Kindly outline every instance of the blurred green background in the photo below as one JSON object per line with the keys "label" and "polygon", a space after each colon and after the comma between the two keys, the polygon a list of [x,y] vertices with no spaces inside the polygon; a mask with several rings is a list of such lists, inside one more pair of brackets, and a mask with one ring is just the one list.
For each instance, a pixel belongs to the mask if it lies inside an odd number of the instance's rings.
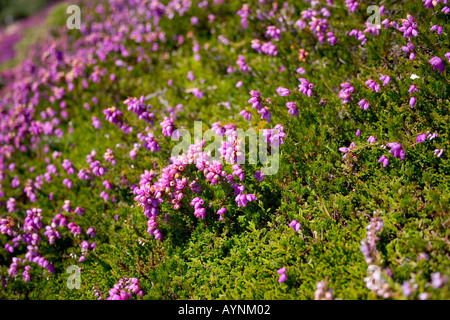
{"label": "blurred green background", "polygon": [[3,26],[9,24],[18,20],[29,16],[45,8],[48,4],[58,2],[54,0],[0,0],[0,26]]}

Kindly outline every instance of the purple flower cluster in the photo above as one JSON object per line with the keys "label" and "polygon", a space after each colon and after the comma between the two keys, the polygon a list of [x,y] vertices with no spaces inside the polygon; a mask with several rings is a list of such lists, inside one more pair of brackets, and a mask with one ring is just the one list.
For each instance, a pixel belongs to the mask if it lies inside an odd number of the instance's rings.
{"label": "purple flower cluster", "polygon": [[105,300],[127,300],[131,299],[133,294],[138,295],[142,297],[143,296],[143,292],[140,287],[139,279],[135,278],[126,278],[126,277],[119,280],[118,284],[115,284],[113,288],[109,290],[109,297]]}
{"label": "purple flower cluster", "polygon": [[415,53],[413,52],[415,49],[415,45],[410,42],[408,42],[406,46],[402,46],[401,49],[403,52],[408,53],[409,53],[409,58],[410,60],[414,60],[415,58]]}
{"label": "purple flower cluster", "polygon": [[287,102],[286,105],[288,108],[288,113],[292,116],[299,117],[299,111],[295,103],[296,102]]}
{"label": "purple flower cluster", "polygon": [[244,4],[241,9],[237,11],[237,13],[241,18],[241,25],[245,28],[249,27],[248,26],[248,17],[250,16],[251,12],[251,11],[248,4]]}
{"label": "purple flower cluster", "polygon": [[267,26],[266,35],[271,38],[271,39],[275,41],[279,41],[281,38],[281,30],[278,28],[274,26]]}
{"label": "purple flower cluster", "polygon": [[308,95],[306,96],[311,97],[312,93],[312,89],[314,88],[314,84],[303,78],[299,78],[298,80],[300,81],[300,85],[298,85],[299,90],[297,90],[303,94],[304,95]]}
{"label": "purple flower cluster", "polygon": [[326,281],[322,280],[323,281],[319,281],[316,285],[316,289],[314,295],[314,300],[333,300],[333,290],[329,288],[328,289],[328,285]]}
{"label": "purple flower cluster", "polygon": [[287,280],[286,269],[285,267],[278,269],[277,272],[279,275],[280,273],[280,276],[278,280],[279,283],[282,283],[286,281]]}
{"label": "purple flower cluster", "polygon": [[176,128],[174,123],[174,119],[170,117],[164,117],[164,120],[160,123],[161,129],[162,127],[162,132],[164,136],[168,136],[171,137]]}
{"label": "purple flower cluster", "polygon": [[373,92],[377,92],[378,93],[380,89],[380,85],[375,81],[371,79],[370,79],[365,82],[365,84],[371,89],[372,89]]}
{"label": "purple flower cluster", "polygon": [[436,56],[429,60],[429,63],[433,66],[433,70],[434,70],[438,69],[441,74],[444,73],[445,67],[444,63],[442,59]]}
{"label": "purple flower cluster", "polygon": [[300,232],[301,224],[295,219],[290,222],[289,227],[292,227],[295,232]]}
{"label": "purple flower cluster", "polygon": [[361,245],[360,249],[364,256],[365,260],[367,264],[371,264],[377,262],[379,258],[378,257],[379,254],[376,248],[376,244],[379,239],[376,234],[378,232],[383,228],[384,224],[383,220],[380,216],[381,212],[379,211],[375,211],[374,214],[366,228],[367,232],[366,233],[367,237],[365,240],[361,240]]}
{"label": "purple flower cluster", "polygon": [[402,28],[401,26],[398,30],[402,32],[404,37],[412,37],[410,36],[416,37],[418,34],[418,29],[417,31],[418,26],[417,21],[416,23],[414,17],[408,14],[407,17],[407,19],[403,19],[402,22]]}
{"label": "purple flower cluster", "polygon": [[241,71],[246,72],[250,71],[250,67],[246,64],[245,57],[246,56],[241,55],[240,54],[236,63],[239,67]]}
{"label": "purple flower cluster", "polygon": [[194,207],[195,211],[194,210],[194,215],[198,218],[205,219],[206,215],[206,211],[205,208],[202,207],[204,203],[204,200],[198,197],[196,197],[191,201],[190,205]]}
{"label": "purple flower cluster", "polygon": [[351,100],[351,94],[355,93],[354,92],[354,88],[350,83],[346,82],[347,83],[341,83],[340,85],[342,89],[341,89],[339,93],[339,97],[342,101],[343,104],[346,104],[350,102]]}
{"label": "purple flower cluster", "polygon": [[350,32],[346,32],[347,35],[351,36],[355,36],[355,38],[359,41],[361,41],[361,45],[364,45],[367,41],[367,39],[364,33],[360,30],[356,29],[352,29]]}
{"label": "purple flower cluster", "polygon": [[281,124],[277,124],[273,129],[264,129],[263,134],[266,138],[266,140],[265,141],[269,143],[269,146],[272,146],[276,148],[284,144],[284,140],[282,139],[286,137],[286,135],[284,132],[284,128]]}
{"label": "purple flower cluster", "polygon": [[112,106],[112,107],[105,109],[103,112],[105,116],[107,121],[116,125],[125,133],[131,133],[133,129],[133,127],[125,125],[122,118],[123,115],[121,111]]}
{"label": "purple flower cluster", "polygon": [[149,103],[146,107],[145,103],[145,99],[142,95],[138,101],[138,99],[134,97],[130,97],[123,102],[127,105],[127,110],[133,112],[137,115],[139,119],[151,124],[153,127],[154,123],[154,119],[155,115],[152,111],[152,107]]}
{"label": "purple flower cluster", "polygon": [[142,142],[143,142],[143,146],[148,150],[146,151],[156,152],[160,152],[161,148],[157,141],[155,140],[155,136],[150,132],[150,128],[148,127],[147,126],[145,132],[139,133],[137,135],[138,139]]}

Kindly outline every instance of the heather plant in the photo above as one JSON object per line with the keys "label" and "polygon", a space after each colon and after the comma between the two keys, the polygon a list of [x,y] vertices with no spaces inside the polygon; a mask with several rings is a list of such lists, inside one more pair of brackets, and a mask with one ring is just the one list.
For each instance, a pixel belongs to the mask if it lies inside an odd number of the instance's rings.
{"label": "heather plant", "polygon": [[[0,92],[0,299],[450,299],[450,262],[449,255],[450,166],[448,159],[450,96],[450,39],[448,35],[448,1],[384,1],[376,11],[380,19],[369,19],[368,4],[358,1],[194,1],[191,0],[79,1],[81,29],[67,29],[64,3],[50,15],[52,26],[41,41],[31,44],[26,58],[16,68],[3,71]],[[69,270],[77,270],[81,286],[68,285]],[[201,121],[201,132],[195,131],[195,123]],[[218,148],[208,148],[215,140]],[[242,136],[238,132],[256,132]]]}

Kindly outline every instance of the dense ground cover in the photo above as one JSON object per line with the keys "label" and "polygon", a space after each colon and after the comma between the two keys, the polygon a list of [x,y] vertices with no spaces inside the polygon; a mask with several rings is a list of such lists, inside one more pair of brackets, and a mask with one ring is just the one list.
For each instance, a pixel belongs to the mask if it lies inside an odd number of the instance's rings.
{"label": "dense ground cover", "polygon": [[[447,1],[383,1],[380,5],[380,29],[370,25],[366,2],[352,1],[192,1],[80,1],[82,30],[65,28],[66,3],[53,10],[52,17],[63,17],[60,30],[50,32],[30,48],[29,57],[19,67],[3,73],[0,106],[0,275],[2,299],[321,299],[449,299],[450,255],[449,251],[450,165],[448,160],[450,44]],[[267,142],[270,155],[279,154],[279,170],[268,175],[259,156],[257,164],[247,162],[236,163],[244,147],[235,134],[239,128],[263,133],[258,142]],[[229,137],[218,152],[225,159],[222,164],[213,161],[194,137],[194,121],[202,121],[202,131],[212,128],[218,136]],[[177,127],[192,133],[191,148],[171,159]],[[74,271],[70,266],[80,271],[81,289],[69,289],[67,281]]]}

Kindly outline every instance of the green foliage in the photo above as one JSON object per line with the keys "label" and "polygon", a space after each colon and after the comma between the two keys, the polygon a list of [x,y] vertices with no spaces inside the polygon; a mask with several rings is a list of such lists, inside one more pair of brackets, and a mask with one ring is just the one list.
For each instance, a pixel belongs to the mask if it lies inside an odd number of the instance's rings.
{"label": "green foliage", "polygon": [[[345,36],[345,31],[362,27],[366,19],[365,8],[350,16],[342,0],[333,8],[331,24],[340,40],[333,48],[327,41],[320,45],[310,33],[294,27],[277,44],[279,55],[274,57],[258,54],[251,47],[251,39],[263,37],[266,26],[278,23],[272,17],[265,20],[252,19],[249,28],[243,29],[237,12],[243,5],[238,1],[227,1],[208,10],[217,15],[215,27],[209,25],[204,11],[193,5],[188,15],[159,21],[168,36],[163,50],[153,52],[148,44],[139,44],[149,56],[149,61],[135,62],[139,54],[134,50],[122,60],[134,66],[132,71],[114,65],[117,56],[109,55],[99,64],[117,77],[114,83],[107,78],[84,89],[79,78],[74,83],[76,89],[65,96],[69,118],[63,124],[64,137],[39,142],[42,152],[14,154],[15,163],[28,163],[28,168],[16,168],[21,181],[25,183],[32,165],[36,172],[45,172],[43,145],[49,144],[79,169],[87,168],[86,155],[95,149],[100,157],[109,148],[113,148],[118,166],[108,165],[109,172],[104,177],[114,183],[116,202],[104,202],[98,195],[104,188],[99,180],[92,182],[77,180],[71,190],[62,187],[63,176],[54,177],[54,182],[37,194],[46,225],[69,198],[73,207],[84,207],[87,213],[78,221],[83,230],[95,225],[97,246],[81,264],[70,253],[79,255],[81,240],[64,231],[54,245],[43,245],[42,254],[55,263],[56,274],[45,274],[37,267],[32,270],[32,282],[26,283],[19,276],[0,291],[0,299],[97,299],[95,289],[103,299],[122,276],[139,278],[146,299],[313,299],[317,282],[326,278],[336,297],[343,299],[379,299],[366,287],[367,265],[360,250],[361,240],[366,238],[366,228],[374,210],[381,210],[384,224],[377,247],[381,254],[380,267],[392,271],[391,284],[396,298],[403,299],[401,284],[413,277],[418,285],[414,298],[421,292],[430,292],[433,299],[450,299],[448,284],[437,291],[429,285],[431,274],[437,272],[450,276],[449,214],[450,210],[450,167],[448,156],[450,117],[449,63],[444,74],[432,69],[428,60],[434,56],[444,57],[450,45],[450,38],[428,31],[432,24],[449,22],[442,14],[433,15],[420,1],[387,1],[383,2],[389,12],[403,18],[411,11],[419,25],[420,40],[415,41],[417,58],[411,62],[399,48],[407,43],[401,33],[391,28],[376,36],[367,35],[368,41],[362,48],[354,37]],[[211,205],[204,220],[195,217],[189,204],[192,194],[187,195],[179,212],[164,204],[159,219],[164,241],[156,240],[147,234],[147,221],[129,186],[139,183],[141,173],[155,166],[158,173],[168,162],[174,142],[155,131],[162,149],[160,153],[140,152],[134,161],[128,154],[135,140],[104,120],[103,110],[111,106],[122,108],[125,98],[151,95],[148,101],[158,112],[164,112],[166,106],[184,105],[175,124],[193,132],[193,120],[209,125],[215,122],[232,123],[241,128],[271,128],[278,123],[283,124],[287,136],[282,147],[278,173],[258,183],[253,175],[261,166],[246,165],[246,189],[254,190],[259,199],[244,208],[237,208],[231,188],[215,188],[204,182],[201,196]],[[236,114],[248,106],[249,90],[258,90],[264,98],[272,99],[270,126],[254,112],[251,124]],[[315,84],[311,99],[296,91],[288,97],[278,97],[276,87],[296,88],[300,76]],[[192,57],[193,38],[187,38],[182,47],[172,39],[173,35],[184,34],[193,29],[196,41],[202,45],[200,62]],[[66,285],[69,265],[81,265],[81,290],[69,290]],[[380,74],[391,76],[391,83],[377,94],[368,89],[364,82],[371,78],[378,81]],[[351,103],[343,105],[338,97],[340,84],[349,81],[356,88]],[[396,140],[405,147],[406,157],[402,162],[380,146]],[[252,71],[227,73],[227,66],[235,67],[239,54],[244,54]],[[0,251],[0,275],[6,277],[11,255],[1,246]],[[129,112],[126,119],[135,129],[133,135],[144,130],[146,124]],[[410,108],[408,89],[414,83],[420,88],[415,109]],[[440,133],[436,140],[415,144],[417,135],[427,131]],[[11,180],[9,176],[3,186],[8,197],[24,198],[21,190],[9,188]],[[31,204],[24,199],[13,218],[22,222]],[[297,10],[290,17],[294,23],[301,11],[309,7],[308,2],[288,1]],[[300,112],[299,118],[289,116],[286,105],[289,101],[297,102]],[[60,25],[62,5],[48,18],[52,26]],[[355,141],[356,147],[344,160],[339,148],[348,146]],[[309,50],[308,62],[297,61],[300,46]],[[103,130],[94,130],[91,122],[92,115],[102,119]],[[196,87],[205,90],[205,98],[197,99],[188,91]],[[286,266],[288,280],[279,284],[277,270]],[[227,209],[225,220],[219,223],[216,211],[224,205]],[[370,108],[365,112],[357,104],[362,98],[371,101]],[[251,6],[267,11],[271,5],[252,0]],[[294,219],[301,223],[301,232],[294,232],[288,225]],[[384,169],[377,160],[383,155],[389,156],[390,164]],[[40,103],[37,114],[51,105],[56,109],[56,104]],[[440,159],[433,155],[434,149],[446,149]],[[195,28],[189,23],[191,15],[200,18]],[[301,76],[294,72],[300,64],[307,72]],[[139,45],[132,39],[127,39],[128,47],[134,49]],[[193,71],[196,78],[192,83],[186,77],[188,71]],[[231,41],[227,46],[218,39],[219,34]],[[14,254],[25,254],[26,248],[21,245]],[[75,40],[80,35],[60,29]],[[366,142],[371,135],[379,140],[373,144]],[[0,235],[0,244],[8,242],[6,235]],[[87,65],[86,74],[93,72],[93,65]],[[421,77],[415,81],[409,77],[414,73]],[[90,103],[90,111],[82,107],[85,102]],[[201,176],[192,167],[189,174]],[[51,191],[56,201],[48,200]],[[325,108],[320,102],[321,98],[327,101]],[[429,259],[419,259],[424,252]],[[281,65],[288,69],[279,73]],[[355,137],[357,128],[363,133]],[[234,87],[239,80],[243,87]],[[229,110],[223,102],[230,102]]]}

